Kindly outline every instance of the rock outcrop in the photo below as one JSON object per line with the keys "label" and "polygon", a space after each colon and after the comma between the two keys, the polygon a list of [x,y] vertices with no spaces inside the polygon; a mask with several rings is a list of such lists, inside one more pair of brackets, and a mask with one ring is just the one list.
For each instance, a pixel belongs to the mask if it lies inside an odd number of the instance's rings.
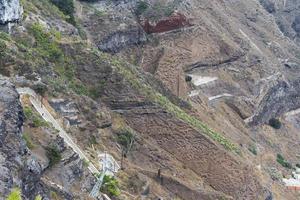
{"label": "rock outcrop", "polygon": [[279,28],[284,34],[285,35],[292,39],[296,39],[299,40],[300,36],[300,9],[299,11],[300,2],[296,0],[284,0],[286,1],[278,0],[260,0],[261,3],[268,12],[272,14],[275,18]]}
{"label": "rock outcrop", "polygon": [[0,0],[0,24],[3,25],[13,22],[19,21],[21,19],[23,11],[23,9],[21,5],[19,0]]}
{"label": "rock outcrop", "polygon": [[[10,191],[13,187],[17,186],[21,186],[22,182],[22,173],[26,164],[24,159],[28,154],[28,150],[26,146],[25,142],[22,138],[22,134],[21,131],[24,119],[21,105],[19,101],[19,96],[13,85],[9,82],[6,78],[0,77],[0,199],[4,198]],[[31,166],[33,164],[30,162],[27,163]]]}
{"label": "rock outcrop", "polygon": [[113,53],[118,53],[120,50],[125,48],[129,46],[137,45],[145,43],[147,40],[146,34],[145,33],[142,29],[138,28],[133,28],[135,29],[131,29],[123,31],[118,31],[109,35],[98,43],[98,47],[101,51]]}
{"label": "rock outcrop", "polygon": [[267,123],[271,118],[275,118],[279,117],[285,113],[294,110],[298,109],[300,106],[300,80],[297,80],[290,83],[282,80],[275,85],[270,88],[266,93],[261,101],[255,114],[249,122],[253,125],[258,125],[263,123]]}

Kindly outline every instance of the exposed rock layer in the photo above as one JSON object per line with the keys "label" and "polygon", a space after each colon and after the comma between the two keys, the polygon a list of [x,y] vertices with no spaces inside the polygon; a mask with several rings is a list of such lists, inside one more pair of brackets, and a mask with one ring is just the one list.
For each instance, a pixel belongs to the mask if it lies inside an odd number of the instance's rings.
{"label": "exposed rock layer", "polygon": [[15,22],[20,20],[22,16],[23,10],[19,0],[0,0],[0,24],[4,25],[5,24],[12,22]]}

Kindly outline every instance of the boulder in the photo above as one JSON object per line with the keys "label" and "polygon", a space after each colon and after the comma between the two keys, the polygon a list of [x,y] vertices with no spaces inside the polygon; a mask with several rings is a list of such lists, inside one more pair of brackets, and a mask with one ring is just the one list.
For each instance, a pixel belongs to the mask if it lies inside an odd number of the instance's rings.
{"label": "boulder", "polygon": [[9,23],[19,21],[22,17],[23,9],[21,5],[19,0],[0,0],[0,23],[1,25],[5,25]]}

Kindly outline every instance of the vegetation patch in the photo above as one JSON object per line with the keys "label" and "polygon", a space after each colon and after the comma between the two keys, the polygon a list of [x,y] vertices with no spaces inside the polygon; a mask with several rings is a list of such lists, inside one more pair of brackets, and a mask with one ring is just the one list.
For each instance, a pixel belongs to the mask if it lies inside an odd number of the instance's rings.
{"label": "vegetation patch", "polygon": [[135,9],[135,13],[138,17],[139,16],[145,12],[149,7],[149,6],[148,2],[144,1],[138,1],[136,6]]}
{"label": "vegetation patch", "polygon": [[35,146],[29,134],[25,132],[22,136],[25,141],[28,148],[32,150],[33,148],[34,150]]}
{"label": "vegetation patch", "polygon": [[67,19],[68,22],[74,25],[76,24],[75,18],[74,15],[75,10],[74,1],[72,0],[51,0],[51,2],[55,5],[66,15]]}
{"label": "vegetation patch", "polygon": [[119,183],[118,182],[115,177],[111,176],[105,175],[103,180],[103,184],[101,188],[101,192],[108,194],[111,197],[116,197],[120,195]]}
{"label": "vegetation patch", "polygon": [[37,195],[35,198],[35,200],[42,200],[42,199],[41,195]]}
{"label": "vegetation patch", "polygon": [[287,162],[281,154],[277,154],[277,159],[276,159],[278,163],[282,165],[284,167],[290,169],[292,168],[292,163],[291,165],[288,161]]}
{"label": "vegetation patch", "polygon": [[94,135],[91,135],[88,140],[89,140],[89,144],[92,145],[97,145],[98,144],[97,139]]}
{"label": "vegetation patch", "polygon": [[33,108],[28,107],[27,105],[23,110],[25,117],[26,120],[30,121],[30,124],[34,127],[48,127],[49,125],[46,121],[39,116],[39,114],[38,114],[31,109]]}
{"label": "vegetation patch", "polygon": [[269,121],[269,125],[275,129],[280,129],[282,124],[281,124],[280,120],[275,118],[271,118]]}
{"label": "vegetation patch", "polygon": [[248,149],[253,155],[257,155],[257,148],[255,144],[253,144],[249,146]]}
{"label": "vegetation patch", "polygon": [[45,31],[43,26],[42,25],[38,23],[35,23],[29,27],[29,31],[33,36],[35,38],[35,42],[36,50],[43,56],[53,62],[55,61],[55,62],[59,60],[63,57],[63,53],[59,47],[55,37],[53,36],[57,34],[52,34],[48,31]]}
{"label": "vegetation patch", "polygon": [[49,160],[49,166],[50,168],[54,166],[55,164],[59,163],[62,157],[60,153],[56,147],[52,146],[46,148],[46,153],[47,157]]}
{"label": "vegetation patch", "polygon": [[121,145],[122,145],[122,149],[123,148],[125,153],[127,154],[132,148],[134,143],[135,137],[134,139],[134,134],[132,133],[133,132],[127,129],[123,129],[125,130],[121,130],[118,134],[117,138],[117,142]]}
{"label": "vegetation patch", "polygon": [[21,195],[21,190],[18,188],[14,188],[9,195],[8,194],[7,200],[22,200]]}

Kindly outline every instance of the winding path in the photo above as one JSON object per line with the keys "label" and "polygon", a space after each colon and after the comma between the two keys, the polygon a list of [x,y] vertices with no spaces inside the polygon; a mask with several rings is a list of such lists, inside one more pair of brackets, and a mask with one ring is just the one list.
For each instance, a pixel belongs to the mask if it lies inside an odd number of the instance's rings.
{"label": "winding path", "polygon": [[52,124],[54,128],[58,130],[58,134],[63,138],[67,145],[71,147],[79,156],[80,158],[85,160],[89,163],[88,166],[89,171],[93,174],[100,174],[99,170],[92,164],[88,158],[80,148],[65,131],[47,109],[44,105],[41,105],[40,98],[32,89],[28,88],[17,88],[18,93],[22,96],[23,95],[29,95],[29,99],[31,103],[44,120]]}

